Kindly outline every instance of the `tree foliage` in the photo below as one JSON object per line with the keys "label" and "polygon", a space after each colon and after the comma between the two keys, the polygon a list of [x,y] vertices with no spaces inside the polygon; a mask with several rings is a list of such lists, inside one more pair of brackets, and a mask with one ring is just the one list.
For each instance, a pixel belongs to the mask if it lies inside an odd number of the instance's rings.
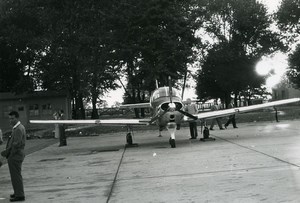
{"label": "tree foliage", "polygon": [[216,1],[207,1],[204,29],[206,34],[209,34],[215,42],[209,46],[210,48],[202,62],[203,64],[198,74],[197,94],[200,98],[213,97],[218,97],[228,103],[232,93],[236,97],[247,89],[251,89],[259,87],[263,84],[264,80],[255,73],[255,65],[262,56],[269,54],[279,49],[285,49],[278,34],[270,30],[271,22],[270,16],[268,16],[264,5],[254,0],[228,0]]}
{"label": "tree foliage", "polygon": [[[297,0],[283,0],[276,15],[278,27],[290,38],[289,42],[291,46],[295,43],[300,43],[299,42],[300,32],[300,23],[299,25],[300,17],[300,2]],[[288,61],[289,63],[288,72],[287,70],[287,75],[289,79],[296,87],[300,88],[300,48],[299,44],[298,44],[294,50],[289,55]]]}
{"label": "tree foliage", "polygon": [[300,26],[299,22],[300,16],[300,2],[297,0],[282,0],[281,4],[276,14],[277,24],[280,29],[284,31],[300,35]]}
{"label": "tree foliage", "polygon": [[125,72],[128,77],[127,96],[128,102],[141,102],[145,100],[145,95],[149,95],[151,91],[155,89],[155,80],[157,80],[161,86],[168,84],[168,76],[171,76],[174,81],[183,77],[186,71],[187,63],[191,62],[193,58],[193,48],[196,43],[195,34],[195,16],[191,15],[191,9],[190,5],[191,1],[159,0],[142,1],[124,0],[120,2],[118,16],[119,22],[116,29],[116,39],[119,46],[117,53],[125,68]]}

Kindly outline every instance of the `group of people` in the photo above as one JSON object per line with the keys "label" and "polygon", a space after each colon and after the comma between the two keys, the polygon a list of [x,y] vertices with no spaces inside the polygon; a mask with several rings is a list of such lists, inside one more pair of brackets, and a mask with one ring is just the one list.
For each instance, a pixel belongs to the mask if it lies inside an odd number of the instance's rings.
{"label": "group of people", "polygon": [[[211,120],[210,130],[213,130],[215,123],[217,123],[220,130],[228,129],[227,128],[232,122],[233,128],[238,128],[236,124],[235,117],[235,115],[230,115],[229,118],[225,124],[223,129],[223,127],[221,122],[221,118],[215,118]],[[190,114],[194,115],[194,114],[198,113],[198,108],[196,104],[194,102],[193,104],[190,98],[186,101],[185,111]],[[189,123],[191,139],[196,139],[198,135],[197,130],[197,124],[196,120],[190,120]],[[215,100],[213,105],[211,106],[211,110],[214,111],[223,109],[221,102],[218,102],[218,100]],[[228,108],[234,108],[234,101],[232,100],[228,106]]]}

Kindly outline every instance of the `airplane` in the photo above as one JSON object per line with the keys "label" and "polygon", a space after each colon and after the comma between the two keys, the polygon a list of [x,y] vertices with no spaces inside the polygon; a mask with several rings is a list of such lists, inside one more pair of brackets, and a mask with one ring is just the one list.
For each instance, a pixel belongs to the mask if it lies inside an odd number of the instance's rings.
{"label": "airplane", "polygon": [[[209,131],[206,125],[206,119],[210,119],[227,116],[235,114],[242,113],[264,108],[273,107],[280,105],[299,102],[300,98],[295,98],[276,101],[249,106],[227,109],[223,110],[199,113],[194,115],[192,115],[184,111],[184,103],[178,91],[169,84],[169,87],[166,86],[157,88],[151,95],[149,103],[129,104],[122,105],[121,108],[151,108],[153,113],[152,118],[150,119],[112,119],[102,120],[98,119],[92,120],[30,120],[30,123],[35,124],[86,124],[109,125],[126,125],[128,130],[126,137],[127,145],[133,145],[132,130],[131,126],[136,125],[148,125],[156,123],[159,128],[159,136],[162,130],[165,129],[169,130],[170,136],[169,143],[172,148],[176,148],[175,135],[176,130],[179,130],[182,122],[187,122],[193,120],[199,120],[201,123],[201,134],[202,132],[202,125],[205,125],[202,141],[214,139],[209,137]],[[169,83],[171,81],[169,77]]]}

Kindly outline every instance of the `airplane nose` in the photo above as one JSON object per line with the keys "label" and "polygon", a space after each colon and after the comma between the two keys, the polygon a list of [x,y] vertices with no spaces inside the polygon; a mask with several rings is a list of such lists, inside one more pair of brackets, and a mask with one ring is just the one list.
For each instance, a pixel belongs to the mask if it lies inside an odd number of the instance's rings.
{"label": "airplane nose", "polygon": [[174,111],[176,107],[175,103],[169,103],[169,109],[170,111]]}
{"label": "airplane nose", "polygon": [[175,122],[175,116],[176,115],[172,114],[169,116],[170,120],[169,121],[171,122]]}

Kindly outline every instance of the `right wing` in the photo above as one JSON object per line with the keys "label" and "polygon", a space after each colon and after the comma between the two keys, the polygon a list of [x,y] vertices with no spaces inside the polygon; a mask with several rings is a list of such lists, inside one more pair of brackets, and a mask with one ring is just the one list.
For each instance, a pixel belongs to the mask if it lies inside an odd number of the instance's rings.
{"label": "right wing", "polygon": [[[262,104],[253,105],[244,107],[241,107],[223,110],[206,112],[193,115],[195,116],[199,119],[208,119],[220,117],[227,116],[239,113],[243,113],[256,110],[259,109],[276,106],[286,104],[298,102],[300,101],[300,98],[295,98],[291,99],[288,99],[270,102]],[[192,120],[187,117],[185,117],[184,120]]]}

